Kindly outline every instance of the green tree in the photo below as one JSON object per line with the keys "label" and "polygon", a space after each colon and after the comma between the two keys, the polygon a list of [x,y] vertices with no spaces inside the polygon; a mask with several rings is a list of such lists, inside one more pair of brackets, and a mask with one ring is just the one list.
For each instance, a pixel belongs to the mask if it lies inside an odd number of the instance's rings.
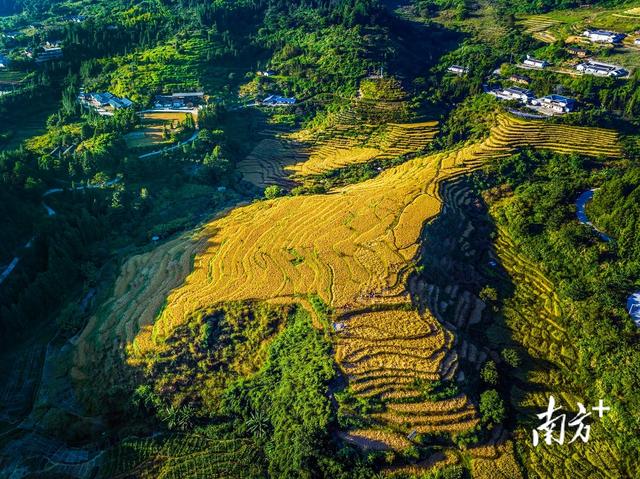
{"label": "green tree", "polygon": [[506,413],[506,409],[504,403],[499,394],[494,388],[486,391],[481,394],[479,408],[483,423],[485,423],[490,429],[494,426],[499,424],[504,420]]}
{"label": "green tree", "polygon": [[483,381],[490,385],[494,386],[498,384],[499,376],[496,364],[494,361],[490,360],[485,363],[485,364],[481,371],[481,377]]}
{"label": "green tree", "polygon": [[284,194],[284,192],[283,188],[278,185],[270,185],[265,188],[264,194],[264,198],[270,200],[270,199],[274,199]]}

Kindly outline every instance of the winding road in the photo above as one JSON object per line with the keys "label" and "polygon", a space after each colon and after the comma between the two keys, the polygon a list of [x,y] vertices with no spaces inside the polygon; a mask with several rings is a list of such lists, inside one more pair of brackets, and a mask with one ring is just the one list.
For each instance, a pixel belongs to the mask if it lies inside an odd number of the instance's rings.
{"label": "winding road", "polygon": [[[600,236],[603,241],[608,242],[613,239],[599,230],[589,219],[586,213],[586,206],[591,199],[592,199],[597,188],[593,188],[582,193],[576,201],[576,211],[578,219],[581,223],[589,226]],[[627,311],[633,321],[637,327],[640,327],[640,290],[630,295],[627,300]]]}
{"label": "winding road", "polygon": [[599,230],[588,218],[586,211],[586,206],[592,199],[597,188],[593,188],[584,192],[580,195],[576,201],[576,207],[578,220],[583,224],[590,226],[600,236],[603,241],[608,242],[612,239],[604,233]]}

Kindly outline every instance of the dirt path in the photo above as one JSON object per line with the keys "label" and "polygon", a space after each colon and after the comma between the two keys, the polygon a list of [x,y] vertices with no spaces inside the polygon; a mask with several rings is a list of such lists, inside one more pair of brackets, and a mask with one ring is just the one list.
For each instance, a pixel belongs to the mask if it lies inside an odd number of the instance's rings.
{"label": "dirt path", "polygon": [[148,153],[139,156],[138,159],[142,159],[158,155],[167,152],[172,151],[184,145],[193,141],[197,138],[199,131],[197,127],[193,134],[188,139],[178,143],[170,147],[165,147],[165,148]]}

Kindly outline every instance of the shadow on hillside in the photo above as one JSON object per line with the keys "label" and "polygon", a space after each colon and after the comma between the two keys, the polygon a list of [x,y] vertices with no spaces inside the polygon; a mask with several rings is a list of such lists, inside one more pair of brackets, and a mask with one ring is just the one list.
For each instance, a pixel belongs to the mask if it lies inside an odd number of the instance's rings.
{"label": "shadow on hillside", "polygon": [[391,28],[391,32],[396,44],[397,51],[387,57],[391,71],[406,79],[413,79],[419,77],[428,77],[429,69],[436,65],[442,56],[457,48],[467,35],[460,31],[451,30],[440,24],[430,21],[426,23],[421,22],[419,18],[413,18],[409,15],[397,15],[398,8],[407,11],[414,2],[400,0],[389,0],[384,2],[394,18]]}
{"label": "shadow on hillside", "polygon": [[[525,382],[535,363],[536,367],[540,367],[540,361],[531,357],[516,341],[502,313],[503,304],[514,296],[516,286],[500,262],[492,244],[496,234],[496,227],[482,198],[472,190],[470,179],[466,178],[446,183],[441,187],[445,205],[441,214],[432,222],[425,225],[419,271],[410,281],[413,302],[423,310],[427,310],[456,336],[455,346],[459,359],[459,367],[454,379],[462,390],[477,404],[481,391],[496,388],[508,404],[508,417],[504,424],[507,430],[513,430],[516,424],[516,416],[524,413],[521,408],[516,409],[518,398],[514,396],[516,389],[530,391],[531,387]],[[489,360],[494,360],[498,365],[500,379],[497,387],[483,383],[480,374],[481,367]],[[505,348],[516,349],[522,364],[517,368],[509,367],[501,357],[501,351]],[[497,292],[497,300],[486,300],[487,291]],[[476,312],[485,303],[481,315]],[[489,441],[494,442],[499,438],[493,437]],[[479,296],[484,296],[485,301],[481,302]],[[519,422],[527,419],[518,417]]]}

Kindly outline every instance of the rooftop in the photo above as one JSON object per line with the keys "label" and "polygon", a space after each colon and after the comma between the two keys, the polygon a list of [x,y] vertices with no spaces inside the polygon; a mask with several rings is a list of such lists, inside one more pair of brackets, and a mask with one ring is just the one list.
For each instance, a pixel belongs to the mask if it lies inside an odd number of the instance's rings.
{"label": "rooftop", "polygon": [[555,94],[551,94],[542,98],[553,102],[564,103],[574,103],[575,101],[574,99],[566,97],[561,95]]}
{"label": "rooftop", "polygon": [[530,90],[522,88],[515,86],[507,88],[506,87],[505,91],[516,94],[531,95],[534,93]]}
{"label": "rooftop", "polygon": [[174,93],[170,96],[175,97],[200,97],[204,96],[204,92],[187,92],[183,93],[179,92],[180,93]]}

